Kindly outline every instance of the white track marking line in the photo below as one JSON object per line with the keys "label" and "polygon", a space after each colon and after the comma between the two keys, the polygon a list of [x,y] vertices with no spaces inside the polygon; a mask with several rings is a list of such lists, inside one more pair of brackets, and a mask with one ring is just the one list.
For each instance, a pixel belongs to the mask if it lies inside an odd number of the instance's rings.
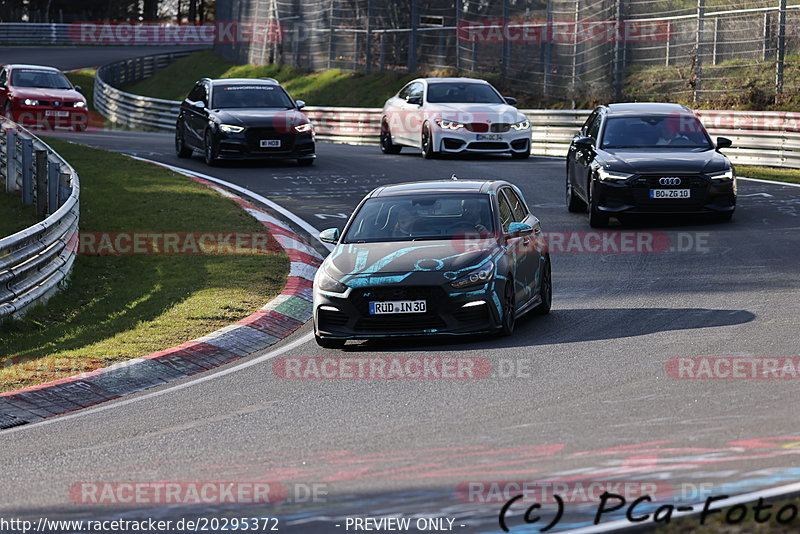
{"label": "white track marking line", "polygon": [[736,177],[740,180],[748,181],[778,185],[794,187],[800,187],[800,183],[796,183],[788,182],[759,179],[744,177]]}
{"label": "white track marking line", "polygon": [[[303,219],[271,200],[245,188],[232,183],[206,174],[137,156],[132,155],[128,156],[141,161],[158,165],[182,174],[196,176],[217,183],[241,193],[254,199],[270,207],[295,223],[308,233],[319,241],[318,235],[319,231]],[[328,250],[332,250],[334,246],[320,241]]]}
{"label": "white track marking line", "polygon": [[288,351],[308,342],[312,339],[313,334],[309,333],[284,346],[266,353],[253,359],[243,362],[217,372],[209,374],[198,373],[203,375],[196,379],[149,393],[116,402],[112,400],[95,407],[81,410],[63,415],[45,419],[44,420],[15,427],[0,432],[0,436],[3,436],[28,429],[59,422],[103,411],[120,407],[147,399],[156,397],[184,389],[236,372],[272,359]]}

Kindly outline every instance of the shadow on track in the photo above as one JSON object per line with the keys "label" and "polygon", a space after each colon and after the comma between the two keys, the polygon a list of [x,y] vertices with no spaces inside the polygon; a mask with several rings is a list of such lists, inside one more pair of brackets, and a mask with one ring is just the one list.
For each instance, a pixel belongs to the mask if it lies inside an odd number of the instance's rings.
{"label": "shadow on track", "polygon": [[737,325],[752,321],[757,316],[749,311],[696,308],[605,308],[601,309],[554,309],[550,315],[542,317],[527,315],[518,320],[515,332],[512,336],[505,338],[492,335],[444,336],[374,339],[346,345],[343,352],[381,351],[394,352],[411,352],[433,348],[439,351],[449,351],[482,350],[488,347],[522,347],[604,340],[610,340],[662,332]]}

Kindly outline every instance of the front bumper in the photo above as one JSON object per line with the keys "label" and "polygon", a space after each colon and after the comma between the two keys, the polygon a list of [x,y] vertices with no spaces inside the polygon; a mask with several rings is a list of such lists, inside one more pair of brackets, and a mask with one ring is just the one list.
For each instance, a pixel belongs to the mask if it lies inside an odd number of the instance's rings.
{"label": "front bumper", "polygon": [[[239,160],[246,159],[315,159],[315,141],[312,133],[288,133],[262,132],[245,130],[245,132],[237,134],[225,134],[221,132],[217,134],[218,158],[223,159]],[[260,146],[260,140],[280,140],[280,147],[270,148]]]}
{"label": "front bumper", "polygon": [[32,108],[14,109],[12,113],[13,120],[19,124],[51,128],[52,129],[62,128],[87,127],[89,122],[88,111],[84,108],[66,108],[62,107],[56,108],[54,107],[50,108],[38,107]]}
{"label": "front bumper", "polygon": [[[361,339],[403,336],[438,335],[462,335],[494,331],[502,325],[497,288],[503,282],[496,279],[482,286],[465,290],[456,290],[448,286],[373,286],[350,288],[341,295],[321,291],[314,287],[314,328],[317,335],[324,338],[351,339]],[[426,313],[369,315],[369,301],[416,300],[426,299],[427,309]]]}
{"label": "front bumper", "polygon": [[[666,186],[658,184],[659,178],[666,176],[662,174],[657,176],[643,175],[635,176],[623,182],[595,181],[594,191],[597,201],[597,209],[611,215],[620,213],[639,214],[668,213],[725,213],[734,212],[736,205],[736,180],[716,180],[703,175],[680,176],[681,185]],[[651,198],[651,189],[689,189],[691,195],[687,198]]]}
{"label": "front bumper", "polygon": [[456,154],[465,152],[472,153],[523,153],[530,150],[531,134],[531,129],[517,131],[511,129],[507,132],[499,133],[490,132],[482,133],[471,132],[463,128],[458,130],[444,130],[439,128],[433,133],[435,146],[439,152]]}

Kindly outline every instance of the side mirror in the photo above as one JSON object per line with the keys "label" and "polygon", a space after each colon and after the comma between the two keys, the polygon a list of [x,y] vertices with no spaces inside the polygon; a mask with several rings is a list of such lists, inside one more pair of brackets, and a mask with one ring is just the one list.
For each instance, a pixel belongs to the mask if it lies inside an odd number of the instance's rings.
{"label": "side mirror", "polygon": [[418,96],[412,96],[407,98],[406,102],[410,104],[421,106],[422,104],[422,97]]}
{"label": "side mirror", "polygon": [[529,224],[517,222],[512,222],[509,226],[509,228],[505,235],[508,237],[517,237],[522,236],[529,235],[533,233],[533,227]]}
{"label": "side mirror", "polygon": [[717,149],[719,149],[728,148],[732,146],[732,142],[730,139],[723,137],[717,137]]}
{"label": "side mirror", "polygon": [[306,103],[302,100],[298,100],[295,102],[298,109],[301,109],[305,107],[306,105]]}
{"label": "side mirror", "polygon": [[574,144],[576,148],[583,150],[588,150],[594,148],[594,141],[591,137],[581,136],[573,140],[573,144]]}
{"label": "side mirror", "polygon": [[337,228],[331,228],[322,231],[319,235],[320,240],[325,243],[336,244],[340,237],[340,230]]}
{"label": "side mirror", "polygon": [[515,106],[517,105],[517,99],[513,97],[504,97],[504,99],[508,105]]}
{"label": "side mirror", "polygon": [[200,101],[195,101],[197,102],[191,102],[191,106],[199,110],[203,110],[205,109],[205,105],[204,102]]}
{"label": "side mirror", "polygon": [[74,90],[80,93],[82,93],[82,87],[79,85],[75,85],[74,88]]}

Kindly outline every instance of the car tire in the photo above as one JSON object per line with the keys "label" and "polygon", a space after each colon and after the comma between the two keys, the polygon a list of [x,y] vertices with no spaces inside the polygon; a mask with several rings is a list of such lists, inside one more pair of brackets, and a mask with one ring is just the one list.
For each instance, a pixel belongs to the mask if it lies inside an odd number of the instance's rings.
{"label": "car tire", "polygon": [[311,166],[315,163],[315,158],[301,158],[297,160],[297,164],[300,166]]}
{"label": "car tire", "polygon": [[392,143],[391,134],[388,123],[385,119],[381,121],[380,138],[380,143],[381,151],[385,154],[392,155],[401,153],[402,146]]}
{"label": "car tire", "polygon": [[433,159],[437,156],[433,146],[432,132],[431,134],[430,126],[427,123],[423,125],[421,136],[421,143],[420,147],[423,159]]}
{"label": "car tire", "polygon": [[569,212],[576,213],[581,213],[586,212],[587,206],[576,194],[568,177],[566,180],[566,205]]}
{"label": "car tire", "polygon": [[589,223],[592,228],[602,228],[608,226],[609,222],[609,215],[600,211],[597,204],[596,197],[593,192],[593,184],[590,188],[590,194],[588,210],[589,218]]}
{"label": "car tire", "polygon": [[345,340],[339,339],[323,338],[315,334],[315,340],[318,346],[328,349],[342,349],[345,343]]}
{"label": "car tire", "polygon": [[551,265],[549,255],[547,255],[545,261],[544,268],[540,285],[540,291],[541,303],[532,310],[536,315],[544,315],[550,313],[552,302],[552,288]]}
{"label": "car tire", "polygon": [[211,166],[216,166],[218,162],[217,150],[213,143],[213,139],[210,132],[206,132],[204,139],[204,148],[203,152],[206,165]]}
{"label": "car tire", "polygon": [[176,153],[177,157],[183,159],[188,158],[192,155],[193,151],[192,149],[186,146],[185,139],[185,127],[182,122],[178,122],[176,126],[175,141],[175,145]]}
{"label": "car tire", "polygon": [[501,326],[500,331],[501,335],[506,336],[512,335],[514,330],[516,317],[515,310],[516,306],[515,299],[515,295],[514,282],[513,278],[509,275],[506,280],[504,291],[502,304],[503,314],[501,318]]}

